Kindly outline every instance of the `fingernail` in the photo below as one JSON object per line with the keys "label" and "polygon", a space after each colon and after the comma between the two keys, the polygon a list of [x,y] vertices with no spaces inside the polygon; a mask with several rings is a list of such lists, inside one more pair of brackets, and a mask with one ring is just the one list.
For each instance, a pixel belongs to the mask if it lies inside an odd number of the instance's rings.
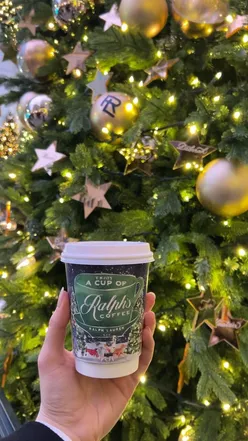
{"label": "fingernail", "polygon": [[63,287],[60,292],[57,304],[57,308],[59,308],[61,306],[63,299],[64,291],[64,287]]}

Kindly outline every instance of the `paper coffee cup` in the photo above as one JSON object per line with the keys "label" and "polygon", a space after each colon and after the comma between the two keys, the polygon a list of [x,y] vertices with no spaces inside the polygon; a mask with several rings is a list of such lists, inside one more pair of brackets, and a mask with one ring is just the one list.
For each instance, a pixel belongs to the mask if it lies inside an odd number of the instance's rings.
{"label": "paper coffee cup", "polygon": [[135,372],[138,368],[142,345],[142,336],[144,312],[144,300],[147,289],[149,270],[149,264],[154,261],[149,243],[133,242],[75,242],[66,244],[61,260],[66,264],[67,283],[71,302],[71,319],[73,346],[76,362],[76,370],[83,375],[95,378],[116,378],[126,376]]}

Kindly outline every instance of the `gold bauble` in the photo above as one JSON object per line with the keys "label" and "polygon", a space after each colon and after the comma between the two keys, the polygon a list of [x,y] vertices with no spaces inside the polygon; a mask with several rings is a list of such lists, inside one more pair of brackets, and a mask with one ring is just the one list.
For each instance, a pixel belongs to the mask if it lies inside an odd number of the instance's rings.
{"label": "gold bauble", "polygon": [[123,93],[113,92],[108,92],[98,98],[93,105],[92,108],[90,117],[93,130],[97,138],[102,141],[106,141],[111,140],[111,135],[113,134],[121,136],[129,129],[138,117],[138,108],[135,106],[131,97]]}
{"label": "gold bauble", "polygon": [[27,106],[32,99],[38,95],[34,92],[28,92],[21,96],[19,103],[17,107],[17,113],[20,121],[23,126],[27,129],[29,129],[29,128],[26,123],[25,118],[25,114]]}
{"label": "gold bauble", "polygon": [[188,38],[197,38],[208,37],[225,19],[228,14],[229,8],[228,0],[190,0],[186,1],[178,0],[172,0],[172,11],[175,20],[180,23],[181,29]]}
{"label": "gold bauble", "polygon": [[198,178],[196,186],[197,197],[203,206],[215,214],[226,217],[231,217],[240,215],[248,210],[248,166],[239,164],[223,159],[217,159],[208,164]]}
{"label": "gold bauble", "polygon": [[167,4],[165,0],[122,0],[119,11],[122,22],[127,24],[131,28],[133,28],[145,35],[149,38],[153,38],[160,33],[166,24],[168,16],[168,8]]}
{"label": "gold bauble", "polygon": [[54,57],[54,48],[45,41],[37,39],[34,39],[29,41],[25,42],[20,45],[17,57],[17,62],[19,70],[22,74],[28,78],[33,78],[38,77],[38,70],[42,67],[46,65],[46,63]]}

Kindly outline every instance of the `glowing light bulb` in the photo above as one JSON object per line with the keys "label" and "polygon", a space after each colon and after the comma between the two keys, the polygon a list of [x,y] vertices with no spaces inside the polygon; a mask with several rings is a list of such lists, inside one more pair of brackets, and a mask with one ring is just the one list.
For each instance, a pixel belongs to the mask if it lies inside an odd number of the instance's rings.
{"label": "glowing light bulb", "polygon": [[190,283],[186,283],[185,288],[188,290],[192,289],[191,288],[191,284]]}
{"label": "glowing light bulb", "polygon": [[31,245],[30,244],[27,248],[27,252],[30,253],[31,253],[36,249]]}
{"label": "glowing light bulb", "polygon": [[246,250],[242,248],[239,248],[238,251],[238,255],[241,257],[245,257],[246,255]]}
{"label": "glowing light bulb", "polygon": [[234,20],[233,16],[230,14],[226,17],[225,21],[226,19],[226,22],[231,24]]}
{"label": "glowing light bulb", "polygon": [[44,294],[44,297],[49,297],[50,295],[50,294],[47,290]]}
{"label": "glowing light bulb", "polygon": [[192,168],[192,164],[190,163],[186,163],[185,168],[188,170]]}
{"label": "glowing light bulb", "polygon": [[248,43],[248,34],[245,34],[242,39],[243,43]]}
{"label": "glowing light bulb", "polygon": [[241,112],[239,111],[235,111],[233,114],[233,119],[235,120],[239,120],[241,116]]}
{"label": "glowing light bulb", "polygon": [[157,55],[158,58],[161,58],[163,54],[162,53],[160,50],[158,50],[156,55]]}
{"label": "glowing light bulb", "polygon": [[89,36],[85,35],[84,34],[83,39],[86,43],[87,42],[89,38],[87,37]]}
{"label": "glowing light bulb", "polygon": [[103,127],[102,129],[102,133],[107,134],[109,134],[109,129],[107,127]]}
{"label": "glowing light bulb", "polygon": [[158,328],[161,332],[165,332],[166,330],[166,326],[162,324],[160,324],[159,323]]}
{"label": "glowing light bulb", "polygon": [[173,95],[171,95],[168,100],[168,103],[171,104],[175,103],[175,96]]}
{"label": "glowing light bulb", "polygon": [[194,123],[194,125],[189,126],[189,131],[191,135],[195,135],[196,134],[198,130],[197,131],[197,127]]}
{"label": "glowing light bulb", "polygon": [[217,80],[221,79],[222,76],[222,72],[219,72],[215,75],[216,79],[219,79]]}
{"label": "glowing light bulb", "polygon": [[128,25],[125,23],[123,23],[121,28],[122,32],[127,32],[128,30]]}
{"label": "glowing light bulb", "polygon": [[65,177],[69,179],[73,178],[72,177],[72,173],[68,171],[67,173],[66,171]]}
{"label": "glowing light bulb", "polygon": [[29,202],[30,200],[28,196],[25,196],[24,199],[25,202]]}
{"label": "glowing light bulb", "polygon": [[213,99],[214,103],[215,101],[216,103],[220,101],[220,96],[215,96]]}
{"label": "glowing light bulb", "polygon": [[131,112],[133,109],[133,104],[131,103],[127,103],[125,107],[127,112]]}
{"label": "glowing light bulb", "polygon": [[190,440],[189,436],[185,435],[182,437],[182,441],[189,441]]}
{"label": "glowing light bulb", "polygon": [[135,81],[134,76],[130,76],[129,78],[129,82],[132,83]]}
{"label": "glowing light bulb", "polygon": [[230,367],[230,363],[228,361],[224,361],[223,363],[223,367],[226,369],[229,369]]}
{"label": "glowing light bulb", "polygon": [[53,22],[49,22],[48,24],[48,28],[51,30],[53,30],[55,28],[55,24]]}
{"label": "glowing light bulb", "polygon": [[140,81],[138,85],[139,87],[143,87],[144,84],[143,81]]}
{"label": "glowing light bulb", "polygon": [[211,403],[207,400],[204,400],[203,403],[206,407],[209,407]]}
{"label": "glowing light bulb", "polygon": [[73,70],[74,75],[77,79],[78,78],[82,76],[82,73],[80,69],[77,68]]}
{"label": "glowing light bulb", "polygon": [[139,101],[138,97],[135,97],[133,100],[133,102],[136,106],[139,102]]}
{"label": "glowing light bulb", "polygon": [[28,258],[30,257],[27,257],[23,259],[17,264],[16,269],[19,270],[30,265],[30,264],[34,264],[36,260],[35,259],[34,257]]}
{"label": "glowing light bulb", "polygon": [[231,407],[232,406],[228,403],[223,403],[222,407],[225,412],[226,412],[230,411]]}
{"label": "glowing light bulb", "polygon": [[59,198],[59,201],[62,205],[64,202],[64,198]]}
{"label": "glowing light bulb", "polygon": [[9,178],[14,180],[16,178],[16,174],[14,173],[9,173]]}
{"label": "glowing light bulb", "polygon": [[230,225],[229,224],[229,222],[230,221],[227,220],[223,221],[223,225],[226,226]]}
{"label": "glowing light bulb", "polygon": [[1,276],[3,280],[4,279],[7,279],[8,277],[8,272],[7,271],[3,271]]}
{"label": "glowing light bulb", "polygon": [[45,333],[49,332],[48,331],[48,327],[45,327]]}
{"label": "glowing light bulb", "polygon": [[144,375],[143,374],[140,378],[140,382],[143,384],[145,384],[147,380],[146,376]]}
{"label": "glowing light bulb", "polygon": [[181,418],[180,418],[182,423],[185,424],[186,420],[185,416],[183,415],[182,414]]}

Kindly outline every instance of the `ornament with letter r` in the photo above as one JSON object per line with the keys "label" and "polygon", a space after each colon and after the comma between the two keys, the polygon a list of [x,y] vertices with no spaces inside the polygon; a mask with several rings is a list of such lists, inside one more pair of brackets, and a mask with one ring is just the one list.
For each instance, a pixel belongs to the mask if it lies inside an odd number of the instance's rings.
{"label": "ornament with letter r", "polygon": [[53,0],[52,5],[53,3],[53,11],[54,17],[59,26],[63,28],[67,28],[67,26],[74,22],[77,17],[78,17],[80,13],[84,13],[86,12],[86,8],[85,1],[83,0]]}
{"label": "ornament with letter r", "polygon": [[34,130],[36,130],[40,128],[46,123],[49,121],[49,111],[52,101],[50,97],[46,95],[36,95],[28,104],[26,108],[26,111],[24,116],[25,122],[29,129]]}
{"label": "ornament with letter r", "polygon": [[172,0],[172,10],[174,18],[180,25],[182,32],[189,38],[202,38],[210,36],[225,19],[228,14],[229,6],[227,0],[190,0],[186,1],[178,0]]}
{"label": "ornament with letter r", "polygon": [[126,94],[115,92],[108,92],[99,97],[93,104],[90,117],[93,130],[97,138],[102,141],[108,141],[112,139],[112,135],[122,136],[132,125],[136,120],[139,113],[138,109],[133,102],[133,98]]}

